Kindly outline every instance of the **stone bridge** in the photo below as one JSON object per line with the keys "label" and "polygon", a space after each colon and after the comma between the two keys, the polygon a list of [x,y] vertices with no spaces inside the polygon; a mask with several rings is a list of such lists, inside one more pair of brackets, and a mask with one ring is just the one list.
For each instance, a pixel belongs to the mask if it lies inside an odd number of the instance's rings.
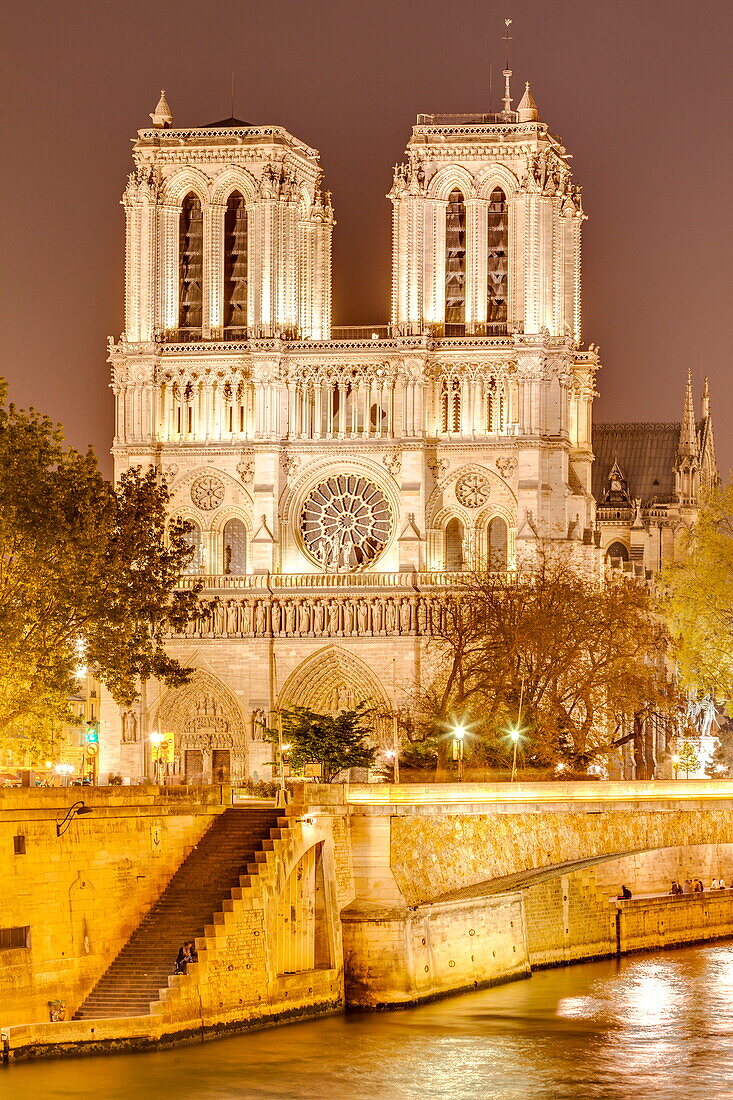
{"label": "stone bridge", "polygon": [[[369,1005],[419,1000],[449,989],[467,988],[528,973],[532,963],[549,964],[632,949],[639,937],[629,924],[617,928],[619,908],[614,901],[622,881],[628,880],[635,893],[668,893],[672,878],[725,876],[728,883],[733,873],[733,783],[717,781],[400,785],[306,786],[300,796],[313,815],[344,814],[348,817],[349,861],[354,900],[342,911],[347,996],[351,1003]],[[706,938],[728,924],[717,909],[704,929],[658,928],[660,943]],[[726,891],[725,907],[733,905]]]}
{"label": "stone bridge", "polygon": [[[259,813],[251,801],[227,787],[92,789],[84,795],[93,812],[58,839],[54,822],[69,801],[66,790],[0,792],[0,850],[25,852],[1,864],[10,886],[0,901],[0,927],[26,933],[13,965],[0,974],[0,1053],[7,1058],[187,1042],[351,1007],[393,1007],[528,976],[534,967],[733,935],[733,889],[670,898],[670,879],[733,877],[733,783],[722,780],[681,782],[394,785],[297,784],[289,806],[268,812],[276,822],[232,888],[226,887],[197,943],[199,958],[186,976],[170,976],[143,1014],[71,1019],[164,895],[171,877],[210,848],[214,865],[221,860],[219,836]],[[48,1007],[66,1001],[67,1018],[49,1023]],[[632,901],[617,901],[622,881],[632,887]],[[239,850],[229,837],[233,860]]]}

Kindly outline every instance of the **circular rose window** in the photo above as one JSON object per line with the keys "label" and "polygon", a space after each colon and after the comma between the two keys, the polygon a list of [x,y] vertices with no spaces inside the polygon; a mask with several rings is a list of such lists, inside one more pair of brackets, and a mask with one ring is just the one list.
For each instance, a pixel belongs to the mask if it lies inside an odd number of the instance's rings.
{"label": "circular rose window", "polygon": [[326,480],[309,493],[303,505],[300,521],[301,534],[307,549],[326,571],[347,571],[366,567],[378,558],[388,541],[392,526],[392,513],[383,492],[372,482],[358,475],[340,475]]}
{"label": "circular rose window", "polygon": [[223,500],[225,489],[223,482],[219,478],[209,475],[204,475],[196,480],[193,484],[190,491],[192,501],[196,506],[205,511],[211,511],[218,507]]}

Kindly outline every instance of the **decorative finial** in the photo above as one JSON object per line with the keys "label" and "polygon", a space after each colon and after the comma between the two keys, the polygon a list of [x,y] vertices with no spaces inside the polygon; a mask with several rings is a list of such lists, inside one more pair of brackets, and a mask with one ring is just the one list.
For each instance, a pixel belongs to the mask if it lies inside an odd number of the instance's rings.
{"label": "decorative finial", "polygon": [[703,419],[708,419],[710,415],[710,403],[709,380],[707,376],[705,376],[703,385],[702,404],[702,415]]}
{"label": "decorative finial", "polygon": [[510,68],[510,60],[509,45],[512,39],[509,33],[509,28],[512,23],[512,19],[504,19],[506,29],[504,39],[506,48],[505,57],[505,68],[503,73],[505,80],[505,88],[503,106],[503,114],[508,117],[511,113],[511,103],[510,80],[513,71]]}
{"label": "decorative finial", "polygon": [[526,81],[525,90],[517,108],[518,118],[520,122],[539,121],[539,111],[531,91],[529,81]]}
{"label": "decorative finial", "polygon": [[165,90],[161,90],[160,98],[154,112],[149,115],[155,128],[168,128],[172,127],[173,117],[166,98]]}

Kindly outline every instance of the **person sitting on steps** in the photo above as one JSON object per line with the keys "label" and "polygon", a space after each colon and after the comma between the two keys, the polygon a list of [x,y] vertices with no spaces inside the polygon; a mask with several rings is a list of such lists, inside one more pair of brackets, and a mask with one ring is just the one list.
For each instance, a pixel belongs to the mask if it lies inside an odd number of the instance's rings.
{"label": "person sitting on steps", "polygon": [[192,941],[185,941],[179,950],[175,965],[174,974],[186,974],[188,964],[197,961],[197,952]]}

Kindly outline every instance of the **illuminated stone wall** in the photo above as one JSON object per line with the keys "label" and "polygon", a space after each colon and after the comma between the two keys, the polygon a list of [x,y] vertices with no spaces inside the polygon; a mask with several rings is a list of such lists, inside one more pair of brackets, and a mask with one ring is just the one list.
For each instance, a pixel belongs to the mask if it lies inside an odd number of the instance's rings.
{"label": "illuminated stone wall", "polygon": [[[0,868],[3,886],[0,896],[0,928],[30,927],[30,947],[0,951],[0,1025],[49,1020],[49,1000],[64,1000],[68,1017],[75,1010],[116,955],[219,809],[217,789],[156,793],[153,788],[63,789],[0,790]],[[62,837],[57,838],[55,824],[80,795],[94,812],[75,820]],[[14,854],[15,836],[25,838],[25,854]]]}

